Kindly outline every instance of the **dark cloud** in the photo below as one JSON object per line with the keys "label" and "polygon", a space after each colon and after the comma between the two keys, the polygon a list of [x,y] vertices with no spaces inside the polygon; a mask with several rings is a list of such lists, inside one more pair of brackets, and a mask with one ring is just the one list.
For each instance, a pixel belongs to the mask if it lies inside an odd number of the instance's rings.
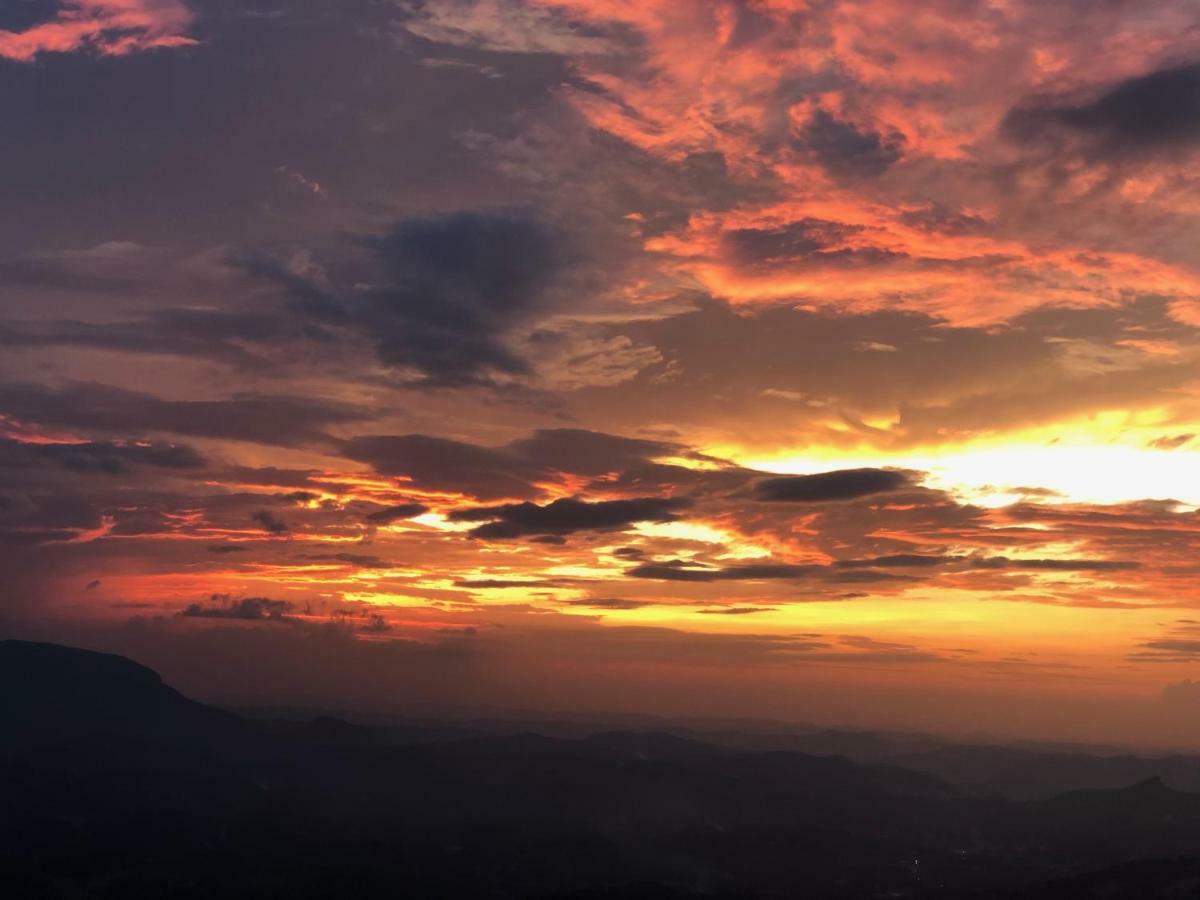
{"label": "dark cloud", "polygon": [[163,511],[156,509],[119,509],[114,511],[112,525],[109,531],[111,535],[128,536],[143,536],[165,534],[174,530],[174,523]]}
{"label": "dark cloud", "polygon": [[[1086,572],[1127,571],[1140,568],[1140,563],[1133,561],[1100,559],[1040,558],[1013,558],[1002,556],[942,556],[911,554],[895,554],[871,558],[839,560],[832,565],[836,568],[857,570],[879,568],[933,568],[941,566],[952,566],[963,569],[980,570],[1011,569],[1041,571]],[[839,580],[847,581],[860,580],[881,580],[900,577],[883,573],[849,572],[834,576]]]}
{"label": "dark cloud", "polygon": [[[309,469],[288,469],[276,467],[231,466],[224,471],[227,477],[232,483],[276,487],[288,487],[305,488],[312,487],[319,480],[322,473]],[[345,491],[345,487],[337,484],[322,484],[322,489],[333,492]]]}
{"label": "dark cloud", "polygon": [[1139,662],[1164,663],[1194,663],[1200,660],[1200,623],[1190,619],[1179,619],[1168,625],[1159,635],[1138,644],[1129,655],[1130,659]]}
{"label": "dark cloud", "polygon": [[1091,571],[1095,572],[1112,571],[1126,571],[1140,568],[1140,563],[1133,561],[1089,559],[1064,559],[1048,558],[1017,559],[1004,557],[988,557],[970,561],[973,567],[984,569],[999,569],[1010,568],[1051,571]]}
{"label": "dark cloud", "polygon": [[563,605],[577,607],[607,610],[632,610],[654,605],[653,601],[647,601],[625,598],[583,598],[565,601]]}
{"label": "dark cloud", "polygon": [[101,511],[91,499],[70,493],[35,495],[20,492],[0,493],[0,521],[6,529],[10,529],[15,541],[23,532],[50,535],[61,532],[65,537],[48,539],[65,539],[77,536],[77,532],[98,529],[104,520]]}
{"label": "dark cloud", "polygon": [[0,532],[0,539],[7,544],[19,547],[66,542],[74,539],[79,536],[78,532],[64,529],[54,529],[22,528],[24,529]]}
{"label": "dark cloud", "polygon": [[833,471],[810,475],[781,476],[762,480],[755,485],[754,494],[756,499],[766,501],[797,502],[812,502],[850,500],[881,493],[896,491],[910,485],[912,479],[908,473],[895,470],[861,468]]}
{"label": "dark cloud", "polygon": [[138,314],[119,321],[98,323],[68,319],[0,323],[0,346],[29,348],[65,346],[154,355],[170,355],[221,362],[247,371],[261,371],[277,368],[305,340],[327,345],[333,337],[302,317],[281,314],[279,310],[234,312],[217,309],[163,309]]}
{"label": "dark cloud", "polygon": [[899,215],[899,220],[906,225],[932,234],[957,235],[979,234],[987,231],[990,226],[988,220],[972,212],[960,211],[941,203],[934,202],[915,209],[906,209]]}
{"label": "dark cloud", "polygon": [[365,622],[358,627],[359,632],[367,634],[383,634],[391,631],[392,626],[382,614],[374,613],[366,615]]}
{"label": "dark cloud", "polygon": [[542,507],[529,502],[453,511],[448,518],[454,521],[478,521],[486,523],[472,530],[471,536],[487,539],[509,539],[538,535],[564,535],[586,530],[599,531],[619,530],[637,522],[649,521],[660,522],[676,520],[678,511],[689,507],[690,501],[683,498],[640,498],[592,502],[569,498],[562,498]]}
{"label": "dark cloud", "polygon": [[264,597],[233,598],[227,595],[213,595],[208,604],[194,603],[186,607],[179,615],[186,618],[225,619],[252,621],[283,621],[288,618],[287,614],[292,611],[293,606],[289,601],[275,600]]}
{"label": "dark cloud", "polygon": [[367,291],[356,311],[377,337],[380,360],[392,365],[416,368],[430,384],[461,384],[480,380],[490,369],[513,374],[526,371],[526,365],[505,346],[501,337],[540,309],[550,279],[565,262],[559,238],[546,226],[521,215],[465,212],[439,218],[415,219],[399,223],[390,232],[367,242],[382,262],[391,284]]}
{"label": "dark cloud", "polygon": [[724,581],[754,581],[799,578],[821,573],[825,567],[812,565],[768,564],[751,564],[719,568],[699,567],[692,563],[680,560],[670,560],[663,562],[647,563],[627,570],[625,574],[631,577],[667,581],[705,582]]}
{"label": "dark cloud", "polygon": [[1145,642],[1139,645],[1138,651],[1130,657],[1138,661],[1173,663],[1200,661],[1200,639],[1164,638]]}
{"label": "dark cloud", "polygon": [[860,130],[854,124],[839,119],[824,110],[818,110],[798,135],[798,143],[812,152],[819,163],[835,176],[845,178],[875,177],[881,175],[901,157],[903,139],[898,133],[886,137],[878,132]]}
{"label": "dark cloud", "polygon": [[861,570],[830,572],[826,577],[828,581],[837,584],[867,584],[883,582],[912,582],[921,580],[913,576],[898,574],[876,570],[860,569]]}
{"label": "dark cloud", "polygon": [[284,397],[239,396],[228,399],[173,401],[97,383],[72,383],[57,389],[26,383],[0,385],[0,411],[23,421],[42,425],[137,434],[163,432],[200,437],[229,438],[267,444],[294,444],[327,439],[323,429],[331,426],[364,420],[365,414],[346,405],[311,399]]}
{"label": "dark cloud", "polygon": [[364,336],[374,343],[380,361],[411,376],[411,383],[439,387],[458,387],[489,382],[493,374],[519,375],[530,371],[526,361],[513,351],[506,339],[518,326],[527,324],[549,308],[551,284],[568,262],[564,237],[551,226],[524,212],[465,211],[445,215],[402,219],[381,235],[360,238],[356,244],[369,258],[333,266],[329,277],[319,279],[294,272],[289,265],[270,257],[244,253],[232,261],[247,273],[279,284],[291,299],[291,310],[331,328]]}
{"label": "dark cloud", "polygon": [[366,521],[378,524],[386,524],[394,521],[412,518],[428,511],[428,507],[418,503],[406,503],[383,508],[368,514],[364,517]]}
{"label": "dark cloud", "polygon": [[277,495],[277,499],[285,502],[303,505],[318,499],[319,495],[313,492],[299,490]]}
{"label": "dark cloud", "polygon": [[343,443],[343,452],[348,458],[369,464],[380,474],[409,477],[419,486],[430,489],[466,493],[481,499],[532,497],[539,493],[533,483],[549,476],[546,467],[514,456],[501,448],[491,448],[419,434],[359,437]]}
{"label": "dark cloud", "polygon": [[130,466],[146,466],[164,469],[186,470],[200,468],[205,462],[197,451],[186,445],[143,443],[82,442],[78,443],[28,443],[0,440],[0,462],[9,467],[23,467],[48,461],[78,473],[116,475],[126,472]]}
{"label": "dark cloud", "polygon": [[542,493],[537,484],[554,480],[563,472],[595,477],[646,463],[650,458],[687,452],[677,445],[628,438],[580,429],[544,429],[502,447],[489,447],[419,434],[367,436],[343,442],[343,453],[350,458],[370,465],[381,474],[410,477],[416,485],[430,489],[465,493],[481,499],[530,498]]}
{"label": "dark cloud", "polygon": [[554,586],[557,582],[549,580],[537,579],[499,579],[489,578],[487,579],[471,579],[459,580],[454,583],[456,587],[475,589],[535,588],[549,587]]}
{"label": "dark cloud", "polygon": [[[615,477],[601,477],[588,484],[587,490],[598,493],[664,493],[685,491],[694,496],[721,494],[741,488],[758,472],[709,459],[713,465],[697,468],[671,464],[647,463],[630,467]],[[687,454],[698,459],[699,454]]]}
{"label": "dark cloud", "polygon": [[1200,139],[1200,63],[1155,71],[1123,81],[1094,99],[1078,103],[1061,102],[1051,98],[1038,98],[1010,111],[1003,123],[1008,134],[1022,141],[1035,140],[1063,130],[1085,134],[1095,141],[1095,151],[1104,157],[1190,146]]}
{"label": "dark cloud", "polygon": [[685,455],[689,452],[677,444],[628,438],[581,429],[541,429],[534,432],[531,437],[515,441],[508,445],[508,451],[519,457],[556,470],[591,476],[599,476],[642,464],[655,457]]}
{"label": "dark cloud", "polygon": [[947,557],[911,554],[895,554],[867,559],[860,559],[840,560],[834,564],[839,567],[847,568],[882,567],[888,568],[893,567],[905,568],[914,567],[932,567],[942,565],[953,560]]}
{"label": "dark cloud", "polygon": [[276,535],[281,535],[289,532],[289,528],[285,521],[277,517],[269,511],[265,510],[260,510],[252,515],[252,519],[260,525],[266,532]]}
{"label": "dark cloud", "polygon": [[246,548],[235,544],[222,544],[220,545],[210,545],[207,549],[208,553],[219,554],[226,554],[246,552]]}
{"label": "dark cloud", "polygon": [[765,612],[770,612],[775,611],[775,607],[717,607],[699,610],[700,614],[709,615],[726,615],[731,616],[750,615]]}
{"label": "dark cloud", "polygon": [[343,552],[331,554],[305,554],[302,558],[315,561],[338,563],[357,568],[378,569],[392,568],[393,564],[378,556],[362,554],[347,553]]}
{"label": "dark cloud", "polygon": [[809,258],[828,253],[831,247],[836,247],[849,238],[863,231],[863,227],[815,218],[805,218],[770,229],[744,228],[727,231],[722,236],[723,251],[733,261],[743,265]]}

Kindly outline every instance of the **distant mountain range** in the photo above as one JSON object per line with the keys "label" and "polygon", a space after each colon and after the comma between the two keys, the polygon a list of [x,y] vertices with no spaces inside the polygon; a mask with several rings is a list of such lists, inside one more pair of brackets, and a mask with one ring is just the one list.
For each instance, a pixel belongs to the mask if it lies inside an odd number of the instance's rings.
{"label": "distant mountain range", "polygon": [[326,716],[302,723],[241,717],[191,701],[164,684],[154,672],[123,658],[44,644],[4,641],[0,647],[0,883],[16,898],[401,897],[437,898],[780,897],[841,898],[1200,897],[1200,796],[1177,788],[1200,783],[1200,763],[1189,758],[1105,757],[1017,748],[961,746],[850,732],[767,735],[726,731],[705,736],[623,730],[570,737],[446,728],[366,727]]}

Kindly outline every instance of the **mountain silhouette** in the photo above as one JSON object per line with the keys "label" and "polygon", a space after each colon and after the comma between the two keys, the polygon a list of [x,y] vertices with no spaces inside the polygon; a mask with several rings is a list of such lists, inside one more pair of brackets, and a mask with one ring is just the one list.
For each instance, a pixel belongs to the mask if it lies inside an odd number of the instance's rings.
{"label": "mountain silhouette", "polygon": [[110,735],[213,739],[235,727],[237,720],[234,715],[191,701],[163,683],[157,673],[124,657],[45,643],[7,640],[0,642],[0,720],[7,724],[0,732],[0,752],[12,753],[89,736]]}
{"label": "mountain silhouette", "polygon": [[[451,724],[370,727],[326,716],[306,721],[247,719],[194,702],[169,687],[151,670],[120,657],[46,644],[3,640],[0,650],[0,879],[8,896],[56,898],[359,897],[496,898],[714,897],[763,898],[1000,898],[1100,896],[1186,896],[1200,846],[1200,798],[1151,775],[1119,787],[1088,787],[1037,800],[1009,799],[885,761],[902,753],[965,760],[971,782],[994,760],[1033,767],[1029,776],[1012,769],[1006,777],[1029,784],[1060,770],[1062,754],[1022,750],[956,755],[931,739],[886,735],[703,736],[605,729],[582,735],[553,736],[491,723],[489,734]],[[1114,764],[1082,755],[1103,786],[1119,772],[1151,770],[1156,760],[1124,758]],[[798,751],[810,737],[814,747],[868,751],[875,762]],[[1183,773],[1182,757],[1162,762]]]}

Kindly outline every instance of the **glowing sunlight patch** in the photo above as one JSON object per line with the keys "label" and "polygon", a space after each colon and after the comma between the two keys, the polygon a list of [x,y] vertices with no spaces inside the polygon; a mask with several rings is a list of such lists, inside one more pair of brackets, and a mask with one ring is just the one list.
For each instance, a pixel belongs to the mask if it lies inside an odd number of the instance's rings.
{"label": "glowing sunlight patch", "polygon": [[1125,444],[1084,444],[1066,442],[1050,444],[1021,444],[895,454],[854,455],[836,460],[826,457],[754,460],[746,462],[752,467],[781,474],[808,474],[840,467],[876,466],[914,469],[929,473],[923,483],[928,487],[950,491],[969,502],[992,507],[1004,506],[1034,494],[1040,502],[1120,503],[1151,499],[1160,500],[1172,499],[1188,506],[1200,507],[1200,453],[1185,450],[1163,451]]}

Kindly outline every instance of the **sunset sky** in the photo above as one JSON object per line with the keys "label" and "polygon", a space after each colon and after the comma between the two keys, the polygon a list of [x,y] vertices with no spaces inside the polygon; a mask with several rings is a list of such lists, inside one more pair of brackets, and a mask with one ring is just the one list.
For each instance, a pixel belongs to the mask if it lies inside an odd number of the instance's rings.
{"label": "sunset sky", "polygon": [[203,700],[399,711],[535,711],[741,717],[1162,746],[1200,743],[1200,10],[1184,0],[7,0],[0,20],[0,631],[127,653]]}

